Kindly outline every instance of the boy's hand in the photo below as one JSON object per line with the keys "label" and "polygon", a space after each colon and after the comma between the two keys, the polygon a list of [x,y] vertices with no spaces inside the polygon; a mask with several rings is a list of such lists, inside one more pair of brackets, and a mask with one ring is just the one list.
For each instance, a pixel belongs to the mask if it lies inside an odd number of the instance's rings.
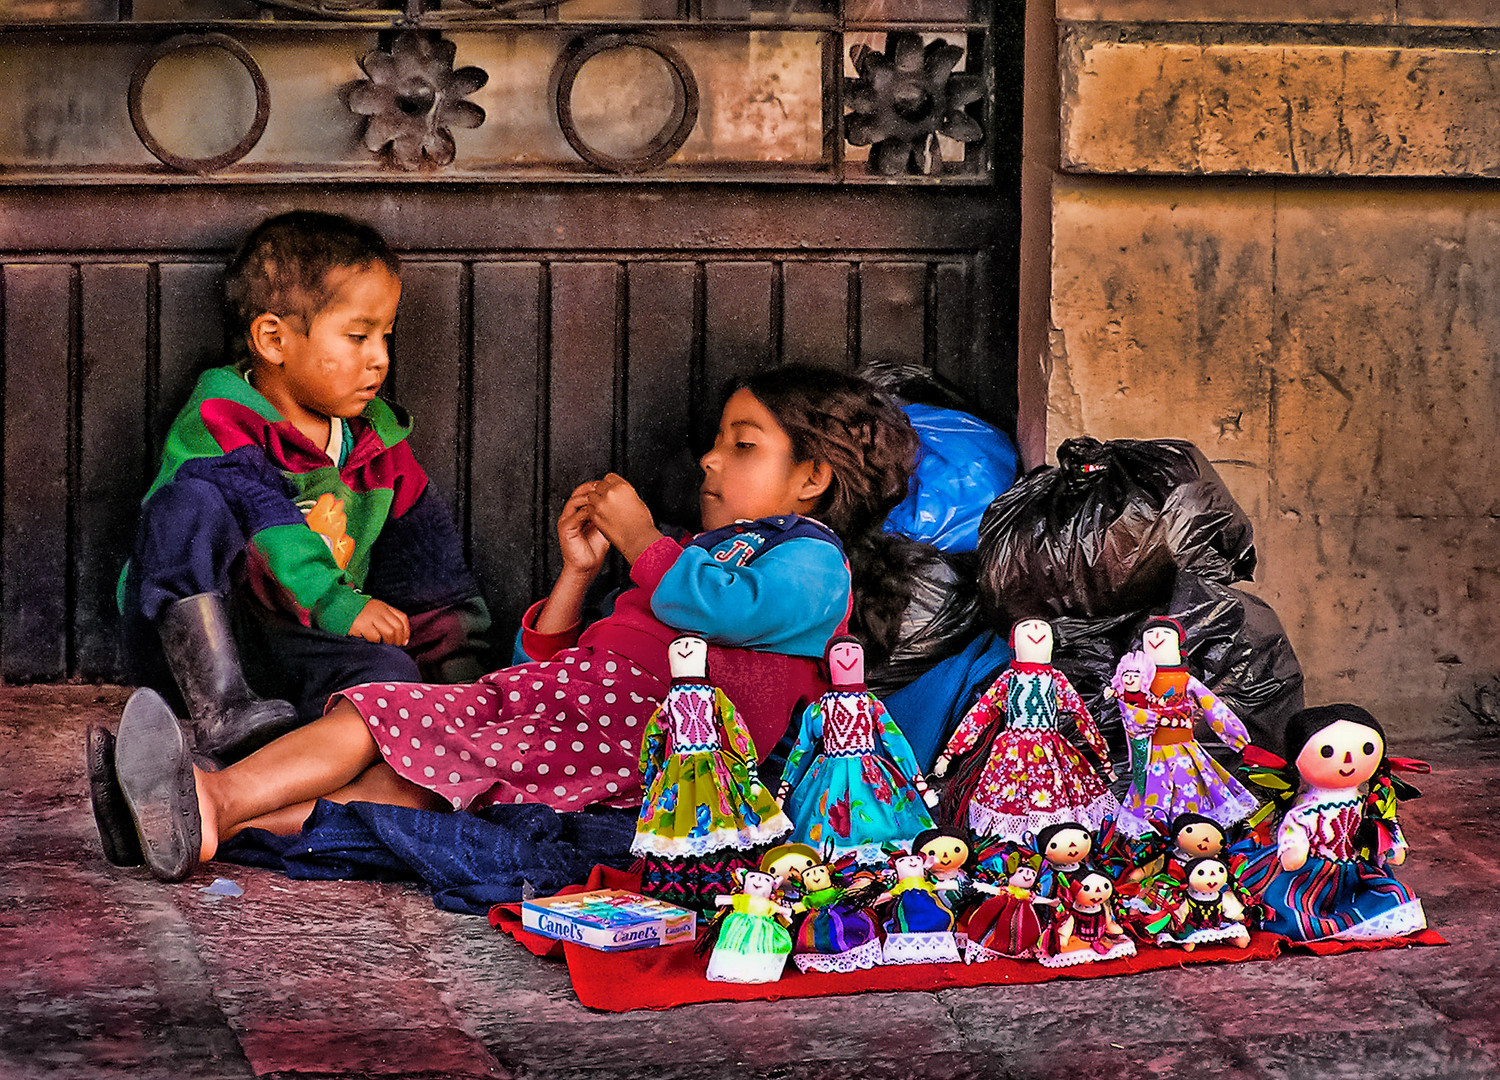
{"label": "boy's hand", "polygon": [[594,525],[631,565],[647,547],[664,535],[656,528],[650,511],[633,487],[621,476],[611,473],[588,486],[587,506]]}
{"label": "boy's hand", "polygon": [[564,567],[591,579],[599,572],[611,543],[590,518],[589,497],[595,485],[590,482],[579,485],[571,494],[558,519],[557,530]]}
{"label": "boy's hand", "polygon": [[408,645],[410,638],[410,626],[406,614],[379,599],[371,599],[361,611],[352,624],[347,636],[358,637],[371,642],[401,646]]}

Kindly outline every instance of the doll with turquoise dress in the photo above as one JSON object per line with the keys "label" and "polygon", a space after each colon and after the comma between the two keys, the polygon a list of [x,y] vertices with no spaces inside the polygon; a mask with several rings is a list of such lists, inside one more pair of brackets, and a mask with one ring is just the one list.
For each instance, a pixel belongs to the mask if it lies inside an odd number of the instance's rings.
{"label": "doll with turquoise dress", "polygon": [[882,704],[864,685],[864,646],[853,636],[839,635],[830,640],[824,653],[832,688],[806,709],[802,717],[798,742],[788,757],[777,794],[793,826],[793,840],[827,848],[833,858],[855,852],[864,863],[884,861],[884,844],[908,845],[916,835],[934,826],[926,804],[936,804],[938,795],[928,790],[908,741]]}
{"label": "doll with turquoise dress", "polygon": [[680,635],[668,647],[672,684],[644,730],[639,758],[644,794],[631,852],[646,861],[642,892],[691,907],[708,907],[739,886],[734,872],[757,870],[760,849],[788,833],[792,824],[755,774],[756,749],[727,696],[708,680],[706,641],[695,635]]}

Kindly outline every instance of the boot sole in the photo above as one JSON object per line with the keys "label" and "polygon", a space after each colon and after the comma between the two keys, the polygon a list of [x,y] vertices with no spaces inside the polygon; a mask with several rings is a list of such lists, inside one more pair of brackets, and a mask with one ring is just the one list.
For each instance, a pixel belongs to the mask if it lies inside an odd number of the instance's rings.
{"label": "boot sole", "polygon": [[191,752],[178,720],[164,699],[152,690],[142,689],[133,693],[123,713],[116,742],[116,773],[140,843],[145,862],[155,876],[166,882],[182,881],[200,861],[201,830]]}
{"label": "boot sole", "polygon": [[113,866],[132,867],[143,865],[144,858],[133,820],[118,781],[115,769],[115,736],[102,726],[90,725],[86,738],[86,766],[91,804],[104,855]]}

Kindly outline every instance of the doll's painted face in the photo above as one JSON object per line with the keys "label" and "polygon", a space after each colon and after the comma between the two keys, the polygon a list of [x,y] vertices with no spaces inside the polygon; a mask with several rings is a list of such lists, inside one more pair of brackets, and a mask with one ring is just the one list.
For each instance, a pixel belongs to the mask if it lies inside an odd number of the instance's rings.
{"label": "doll's painted face", "polygon": [[770,874],[757,871],[747,871],[744,876],[742,884],[742,893],[766,899],[770,899],[776,886],[776,879]]}
{"label": "doll's painted face", "polygon": [[1224,834],[1220,829],[1208,822],[1192,822],[1182,826],[1175,835],[1176,844],[1182,850],[1195,856],[1216,856],[1223,850]]}
{"label": "doll's painted face", "polygon": [[961,869],[969,856],[969,845],[960,838],[948,836],[938,836],[928,841],[918,851],[926,857],[932,870],[939,873],[949,872]]}
{"label": "doll's painted face", "polygon": [[1092,907],[1108,901],[1113,893],[1113,885],[1109,878],[1102,873],[1091,872],[1084,875],[1077,884],[1075,891],[1076,903],[1080,906]]}
{"label": "doll's painted face", "polygon": [[1058,830],[1050,836],[1042,853],[1045,859],[1054,865],[1071,866],[1084,860],[1092,850],[1092,839],[1088,831],[1080,827],[1066,827]]}
{"label": "doll's painted face", "polygon": [[1169,626],[1157,624],[1149,627],[1144,631],[1142,640],[1144,653],[1158,666],[1174,667],[1181,665],[1180,638],[1176,630]]}
{"label": "doll's painted face", "polygon": [[1007,883],[1011,886],[1022,889],[1032,889],[1036,884],[1038,877],[1036,869],[1028,864],[1023,864],[1009,874]]}
{"label": "doll's painted face", "polygon": [[1314,786],[1333,789],[1355,787],[1369,780],[1378,768],[1384,753],[1384,744],[1381,735],[1372,728],[1349,720],[1339,720],[1313,734],[1299,753],[1295,765],[1304,782]]}
{"label": "doll's painted face", "polygon": [[893,864],[898,880],[905,880],[924,876],[926,872],[926,857],[919,853],[897,856],[893,861]]}
{"label": "doll's painted face", "polygon": [[805,880],[804,876],[807,869],[817,864],[817,859],[804,851],[789,848],[778,852],[775,848],[768,855],[762,866],[763,871],[772,875],[779,887],[793,880]]}
{"label": "doll's painted face", "polygon": [[674,639],[668,647],[670,672],[674,678],[705,678],[707,671],[707,643],[703,638],[692,635],[683,635]]}
{"label": "doll's painted face", "polygon": [[834,687],[863,685],[865,676],[865,661],[863,645],[853,641],[840,641],[829,648],[827,658],[831,681]]}
{"label": "doll's painted face", "polygon": [[1049,623],[1040,619],[1027,619],[1019,622],[1013,628],[1013,644],[1016,660],[1027,663],[1050,663],[1052,657],[1054,641],[1053,631]]}
{"label": "doll's painted face", "polygon": [[1190,888],[1204,894],[1217,893],[1224,888],[1228,880],[1228,869],[1223,863],[1215,859],[1205,859],[1194,863],[1188,874],[1188,884]]}
{"label": "doll's painted face", "polygon": [[828,889],[833,885],[830,868],[825,865],[816,865],[805,868],[801,874],[801,880],[804,887],[810,892],[816,892]]}
{"label": "doll's painted face", "polygon": [[1121,682],[1126,692],[1133,693],[1140,693],[1143,688],[1143,677],[1140,671],[1132,669],[1121,672]]}

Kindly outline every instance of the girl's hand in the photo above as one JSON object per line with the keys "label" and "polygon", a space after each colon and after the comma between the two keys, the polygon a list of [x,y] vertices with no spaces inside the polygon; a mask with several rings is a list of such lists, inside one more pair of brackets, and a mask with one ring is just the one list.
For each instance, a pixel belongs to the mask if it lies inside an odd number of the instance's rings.
{"label": "girl's hand", "polygon": [[378,599],[372,599],[360,610],[346,636],[358,637],[373,643],[390,644],[404,647],[410,642],[410,627],[408,618],[402,611]]}
{"label": "girl's hand", "polygon": [[591,579],[598,573],[609,550],[610,542],[591,519],[589,496],[595,484],[585,483],[574,489],[558,518],[557,529],[564,568]]}
{"label": "girl's hand", "polygon": [[651,512],[631,485],[617,474],[611,473],[588,486],[587,504],[591,521],[629,563],[633,564],[642,552],[663,535],[655,526]]}

